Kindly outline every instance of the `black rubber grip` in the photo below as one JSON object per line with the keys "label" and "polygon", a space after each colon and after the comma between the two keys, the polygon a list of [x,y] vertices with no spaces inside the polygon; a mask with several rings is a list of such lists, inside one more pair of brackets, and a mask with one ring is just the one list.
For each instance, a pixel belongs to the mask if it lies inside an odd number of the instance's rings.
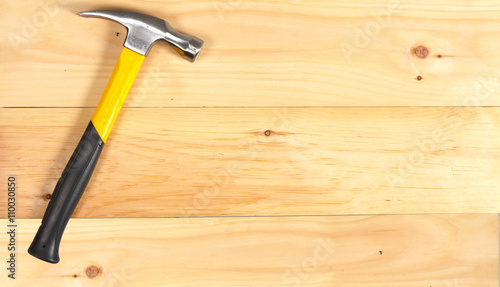
{"label": "black rubber grip", "polygon": [[90,122],[57,183],[37,233],[28,251],[32,256],[51,263],[59,263],[59,246],[64,230],[82,195],[90,179],[104,144],[92,122]]}

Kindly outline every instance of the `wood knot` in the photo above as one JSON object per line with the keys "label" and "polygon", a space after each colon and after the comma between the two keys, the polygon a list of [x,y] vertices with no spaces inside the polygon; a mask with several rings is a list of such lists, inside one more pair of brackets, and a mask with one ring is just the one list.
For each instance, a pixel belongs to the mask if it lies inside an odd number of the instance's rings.
{"label": "wood knot", "polygon": [[100,272],[100,269],[98,267],[94,266],[89,266],[88,268],[87,266],[86,273],[87,277],[92,279],[98,276]]}
{"label": "wood knot", "polygon": [[428,48],[422,45],[418,45],[414,50],[414,54],[419,58],[423,59],[427,57],[429,53]]}
{"label": "wood knot", "polygon": [[52,195],[50,194],[46,194],[45,197],[47,200],[50,200]]}
{"label": "wood knot", "polygon": [[421,81],[423,79],[422,76],[421,77],[420,75],[416,77],[417,82],[418,81]]}
{"label": "wood knot", "polygon": [[267,130],[263,133],[267,136],[270,136],[272,132],[269,130]]}

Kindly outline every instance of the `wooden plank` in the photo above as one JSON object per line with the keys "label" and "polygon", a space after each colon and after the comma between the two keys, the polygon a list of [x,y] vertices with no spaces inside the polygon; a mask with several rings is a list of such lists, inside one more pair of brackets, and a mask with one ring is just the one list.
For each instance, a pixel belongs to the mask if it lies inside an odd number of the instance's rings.
{"label": "wooden plank", "polygon": [[[18,220],[17,280],[12,280],[0,275],[0,285],[7,286],[140,286],[378,286],[498,286],[498,214],[478,214],[472,215],[345,216],[323,217],[208,218],[191,219],[176,218],[134,219],[74,219],[70,221],[61,246],[61,262],[55,266],[33,258],[26,251],[39,224],[39,220]],[[100,273],[92,279],[87,276],[87,269],[94,265]],[[6,248],[1,248],[1,258],[7,258]]]}
{"label": "wooden plank", "polygon": [[[39,1],[10,1],[1,2],[2,18],[0,22],[0,107],[90,107],[96,105],[116,61],[126,34],[125,29],[118,24],[98,19],[83,19],[74,14],[79,11],[113,7],[150,13],[168,19],[176,29],[201,37],[207,43],[196,64],[188,64],[164,44],[154,48],[144,65],[125,105],[133,107],[212,106],[403,106],[500,105],[498,49],[500,36],[500,4],[496,1],[475,1],[473,6],[466,0],[444,1],[377,0],[371,1],[227,1],[173,1],[107,1],[104,6],[97,0],[81,3],[57,0]],[[412,52],[420,44],[428,48],[427,57],[422,60]]]}
{"label": "wooden plank", "polygon": [[[427,108],[214,108],[210,109],[196,108],[133,108],[124,110],[107,142],[97,168],[74,216],[79,217],[113,217],[265,215],[336,214],[479,213],[500,211],[500,167],[499,108]],[[5,186],[8,174],[16,176],[18,183],[18,216],[22,218],[41,218],[48,202],[44,195],[50,194],[92,115],[92,109],[71,109],[39,108],[35,109],[3,109],[0,115],[0,185]],[[0,196],[0,216],[6,217],[6,197]]]}

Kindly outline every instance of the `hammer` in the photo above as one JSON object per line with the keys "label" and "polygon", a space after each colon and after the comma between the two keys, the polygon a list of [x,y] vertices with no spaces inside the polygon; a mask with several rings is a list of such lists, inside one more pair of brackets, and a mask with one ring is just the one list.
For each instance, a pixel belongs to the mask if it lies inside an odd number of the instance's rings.
{"label": "hammer", "polygon": [[93,115],[83,135],[57,183],[38,230],[28,252],[35,257],[50,263],[58,263],[60,242],[65,228],[81,197],[89,181],[105,143],[131,86],[145,57],[155,42],[163,40],[172,45],[183,57],[192,62],[197,58],[203,44],[202,40],[175,31],[165,20],[145,14],[130,11],[112,10],[96,10],[77,13],[85,17],[97,17],[112,20],[125,26],[128,31],[122,52],[115,67]]}

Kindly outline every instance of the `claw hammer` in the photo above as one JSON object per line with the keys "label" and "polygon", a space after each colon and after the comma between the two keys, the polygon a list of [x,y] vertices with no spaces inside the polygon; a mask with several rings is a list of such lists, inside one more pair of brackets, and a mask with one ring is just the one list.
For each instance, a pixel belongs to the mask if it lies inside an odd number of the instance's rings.
{"label": "claw hammer", "polygon": [[114,10],[95,10],[77,13],[81,16],[104,18],[117,22],[125,26],[128,31],[122,52],[115,67],[93,115],[83,135],[57,183],[38,230],[28,252],[35,257],[50,263],[59,263],[59,248],[64,230],[82,195],[89,181],[98,160],[100,154],[125,99],[143,61],[153,44],[162,39],[172,45],[183,57],[192,62],[196,59],[204,42],[195,37],[179,33],[172,28],[165,20],[145,14],[130,11]]}

